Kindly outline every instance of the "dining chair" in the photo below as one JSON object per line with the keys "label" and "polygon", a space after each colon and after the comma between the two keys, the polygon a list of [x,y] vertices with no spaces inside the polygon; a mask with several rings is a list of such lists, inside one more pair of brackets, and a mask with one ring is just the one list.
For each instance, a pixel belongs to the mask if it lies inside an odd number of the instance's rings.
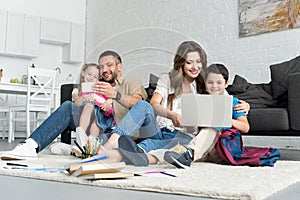
{"label": "dining chair", "polygon": [[8,124],[8,115],[9,109],[7,104],[8,102],[8,95],[6,94],[1,96],[0,95],[0,100],[1,104],[0,109],[0,123],[2,126],[2,139],[5,139],[6,133],[5,135],[6,131],[6,128]]}
{"label": "dining chair", "polygon": [[[9,106],[9,132],[8,141],[9,143],[14,140],[14,122],[26,121],[26,128],[27,138],[30,134],[30,126],[33,121],[34,129],[37,128],[39,124],[51,114],[51,110],[54,97],[54,92],[56,77],[56,70],[47,69],[41,68],[36,68],[28,67],[27,80],[27,90],[26,105],[19,105]],[[35,84],[35,85],[31,84],[31,78]],[[16,113],[25,113],[25,117],[21,114]],[[31,115],[29,114],[34,113]]]}

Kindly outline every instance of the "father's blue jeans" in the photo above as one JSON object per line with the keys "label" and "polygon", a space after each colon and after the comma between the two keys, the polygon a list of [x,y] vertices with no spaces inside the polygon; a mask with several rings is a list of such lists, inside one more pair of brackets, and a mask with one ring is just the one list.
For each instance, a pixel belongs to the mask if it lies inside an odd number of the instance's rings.
{"label": "father's blue jeans", "polygon": [[82,107],[80,107],[70,101],[65,101],[62,105],[45,120],[38,128],[33,131],[29,138],[31,138],[36,141],[39,147],[38,151],[42,150],[46,147],[52,142],[69,126],[74,129],[78,126],[80,115],[81,115]]}
{"label": "father's blue jeans", "polygon": [[113,132],[118,134],[121,135],[128,135],[133,136],[138,130],[139,132],[139,138],[142,139],[149,138],[158,139],[162,139],[161,131],[158,125],[156,118],[156,116],[152,107],[147,101],[141,100],[135,104],[123,118],[117,126]]}
{"label": "father's blue jeans", "polygon": [[191,139],[191,137],[187,135],[176,130],[172,131],[165,128],[160,129],[157,122],[155,113],[152,106],[148,102],[140,100],[136,103],[124,117],[120,122],[113,132],[122,135],[128,135],[133,136],[139,130],[139,137],[142,141],[138,145],[147,152],[157,149],[166,148],[170,148],[174,146],[178,143],[187,144]]}

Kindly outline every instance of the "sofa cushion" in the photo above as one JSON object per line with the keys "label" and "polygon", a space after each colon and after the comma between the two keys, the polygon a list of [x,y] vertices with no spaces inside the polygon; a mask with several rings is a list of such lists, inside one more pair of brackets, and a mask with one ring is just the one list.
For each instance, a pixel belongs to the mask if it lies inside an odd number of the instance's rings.
{"label": "sofa cushion", "polygon": [[288,130],[289,128],[289,121],[288,110],[285,108],[262,108],[260,109],[251,109],[248,116],[248,120],[250,125],[250,131],[267,131],[284,130]]}
{"label": "sofa cushion", "polygon": [[300,72],[300,56],[297,57],[289,61],[281,62],[283,63],[275,64],[270,66],[272,83],[273,98],[276,99],[280,98],[280,96],[287,94],[288,86],[287,78],[289,74],[297,72]]}
{"label": "sofa cushion", "polygon": [[300,131],[300,125],[299,121],[300,117],[300,90],[299,92],[300,84],[300,73],[294,73],[289,75],[288,80],[289,87],[288,90],[288,103],[290,122],[291,129],[294,130]]}
{"label": "sofa cushion", "polygon": [[276,105],[277,101],[273,100],[273,96],[268,92],[264,90],[266,84],[260,84],[262,85],[248,83],[247,80],[242,77],[238,76],[240,75],[235,75],[235,77],[233,83],[231,87],[227,88],[228,93],[242,100],[246,101],[250,104],[251,108],[259,108],[272,107]]}
{"label": "sofa cushion", "polygon": [[230,91],[235,93],[237,94],[245,92],[250,85],[251,87],[251,84],[247,82],[248,81],[244,78],[238,75],[235,75],[234,80],[232,84],[232,88],[231,86]]}
{"label": "sofa cushion", "polygon": [[158,82],[159,77],[151,73],[150,75],[149,82],[149,86],[146,88],[145,89],[148,95],[147,101],[150,102],[150,100],[152,97],[157,85],[157,80]]}

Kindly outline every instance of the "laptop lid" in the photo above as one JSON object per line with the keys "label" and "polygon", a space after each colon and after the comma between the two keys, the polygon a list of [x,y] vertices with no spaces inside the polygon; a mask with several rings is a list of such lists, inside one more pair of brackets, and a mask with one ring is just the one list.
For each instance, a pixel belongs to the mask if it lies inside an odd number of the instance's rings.
{"label": "laptop lid", "polygon": [[232,127],[232,111],[233,97],[230,95],[215,95],[193,94],[183,94],[181,102],[182,104],[182,122],[183,126],[190,126],[213,127]]}

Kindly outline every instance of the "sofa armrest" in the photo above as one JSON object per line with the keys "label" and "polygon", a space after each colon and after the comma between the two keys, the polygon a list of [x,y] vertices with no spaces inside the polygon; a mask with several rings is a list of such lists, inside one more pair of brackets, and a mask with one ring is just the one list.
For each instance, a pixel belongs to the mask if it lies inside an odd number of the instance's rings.
{"label": "sofa armrest", "polygon": [[300,122],[299,124],[300,116],[300,89],[299,91],[300,85],[300,73],[293,73],[289,75],[288,76],[288,107],[289,111],[290,125],[292,130],[300,130]]}

